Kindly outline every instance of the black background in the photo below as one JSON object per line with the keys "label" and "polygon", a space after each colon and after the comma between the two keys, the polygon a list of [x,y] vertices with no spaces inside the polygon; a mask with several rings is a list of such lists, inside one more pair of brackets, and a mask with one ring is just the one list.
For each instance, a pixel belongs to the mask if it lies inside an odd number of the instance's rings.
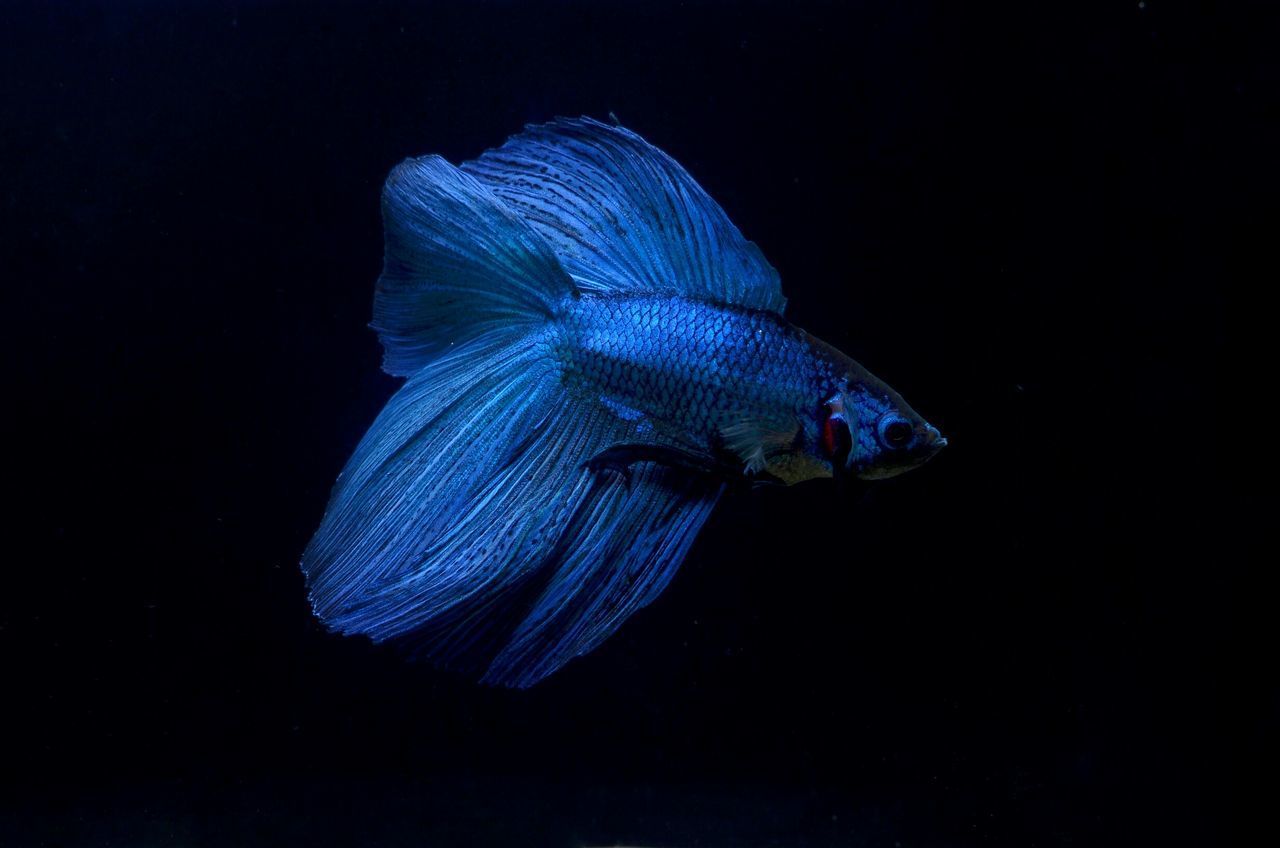
{"label": "black background", "polygon": [[[1253,382],[1269,312],[1238,320],[1227,308],[1237,287],[1276,283],[1249,252],[1276,197],[1258,167],[1277,150],[1273,37],[1258,14],[1151,0],[1144,4],[796,3],[200,3],[6,4],[0,36],[5,336],[9,540],[0,595],[2,845],[596,845],[697,846],[1222,844],[1230,816],[1235,745],[1255,748],[1276,726],[1265,599],[1234,611],[1232,585],[1261,568],[1240,534],[1269,520],[1272,433],[1260,409],[1275,381]],[[538,119],[609,112],[684,163],[781,271],[793,321],[845,350],[900,390],[953,444],[927,468],[844,496],[822,483],[729,498],[713,517],[669,591],[598,651],[527,693],[484,689],[322,630],[310,617],[296,563],[343,462],[394,386],[366,321],[381,260],[380,181],[400,158],[434,151],[461,162]],[[1251,674],[1237,683],[1225,662],[1240,624]]]}

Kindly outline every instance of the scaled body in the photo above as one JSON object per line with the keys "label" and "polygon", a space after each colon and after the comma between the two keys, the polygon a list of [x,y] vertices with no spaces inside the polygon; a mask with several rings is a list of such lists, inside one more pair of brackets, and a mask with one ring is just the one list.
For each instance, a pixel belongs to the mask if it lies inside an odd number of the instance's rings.
{"label": "scaled body", "polygon": [[[587,399],[597,398],[622,418],[642,422],[658,442],[687,450],[714,466],[719,453],[728,450],[725,433],[743,422],[764,422],[792,435],[819,411],[814,399],[827,397],[839,390],[838,367],[809,342],[808,336],[774,313],[729,306],[696,299],[666,296],[589,297],[568,307],[559,354],[564,360],[567,386]],[[814,462],[811,477],[831,472],[828,464]]]}

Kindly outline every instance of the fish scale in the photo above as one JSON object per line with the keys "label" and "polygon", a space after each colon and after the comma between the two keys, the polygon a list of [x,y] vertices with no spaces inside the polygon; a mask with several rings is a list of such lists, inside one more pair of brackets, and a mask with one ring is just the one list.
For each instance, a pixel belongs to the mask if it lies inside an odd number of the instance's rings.
{"label": "fish scale", "polygon": [[710,447],[717,429],[742,419],[785,421],[799,416],[837,386],[836,366],[810,344],[806,335],[773,313],[669,295],[646,296],[588,297],[572,302],[559,322],[560,336],[556,349],[565,382],[573,391],[636,411],[662,431],[698,440],[700,447]]}

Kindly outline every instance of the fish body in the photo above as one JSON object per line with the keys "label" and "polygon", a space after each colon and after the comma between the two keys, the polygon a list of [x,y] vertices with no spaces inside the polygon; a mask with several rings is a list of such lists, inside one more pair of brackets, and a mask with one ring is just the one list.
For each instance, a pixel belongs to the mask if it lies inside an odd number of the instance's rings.
{"label": "fish body", "polygon": [[[574,305],[565,317],[562,353],[566,385],[586,401],[597,400],[626,420],[635,421],[637,443],[652,442],[682,449],[711,467],[733,468],[726,456],[735,426],[741,422],[764,422],[786,442],[767,446],[773,456],[790,449],[807,422],[813,430],[810,412],[815,399],[836,388],[836,367],[807,341],[806,335],[772,312],[745,309],[682,297],[644,296],[589,299]],[[816,463],[809,476],[822,476],[821,463]],[[748,459],[743,456],[739,470],[747,471]],[[766,467],[757,463],[750,471],[761,472]]]}
{"label": "fish body", "polygon": [[529,686],[597,645],[665,588],[725,486],[735,482],[791,484],[831,476],[887,477],[924,463],[947,442],[899,396],[843,353],[787,322],[777,274],[679,164],[625,129],[581,119],[536,126],[461,168],[434,157],[406,161],[389,176],[382,200],[388,249],[373,312],[388,372],[409,378],[362,440],[335,487],[325,518],[303,557],[313,609],[331,630],[396,643],[413,655],[500,685]]}
{"label": "fish body", "polygon": [[[676,296],[652,295],[590,298],[567,304],[555,347],[566,387],[587,403],[598,402],[626,421],[636,422],[638,444],[650,442],[684,450],[710,468],[733,472],[725,457],[737,455],[743,475],[789,484],[842,472],[822,438],[834,398],[842,406],[863,412],[861,417],[878,419],[907,406],[894,392],[848,357],[786,321],[777,313]],[[852,446],[848,469],[874,477],[891,476],[874,461],[881,452],[872,431],[862,433],[861,448]],[[941,446],[938,432],[915,416],[913,435],[918,428],[918,450],[903,450],[895,473],[932,456]]]}

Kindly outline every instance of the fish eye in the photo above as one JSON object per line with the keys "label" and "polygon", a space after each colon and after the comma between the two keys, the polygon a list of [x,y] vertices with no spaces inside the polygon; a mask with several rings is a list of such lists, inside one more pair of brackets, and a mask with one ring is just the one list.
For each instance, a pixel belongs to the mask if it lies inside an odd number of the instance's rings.
{"label": "fish eye", "polygon": [[913,427],[907,420],[895,415],[887,415],[881,420],[878,429],[881,442],[889,449],[900,449],[906,446],[913,434]]}

